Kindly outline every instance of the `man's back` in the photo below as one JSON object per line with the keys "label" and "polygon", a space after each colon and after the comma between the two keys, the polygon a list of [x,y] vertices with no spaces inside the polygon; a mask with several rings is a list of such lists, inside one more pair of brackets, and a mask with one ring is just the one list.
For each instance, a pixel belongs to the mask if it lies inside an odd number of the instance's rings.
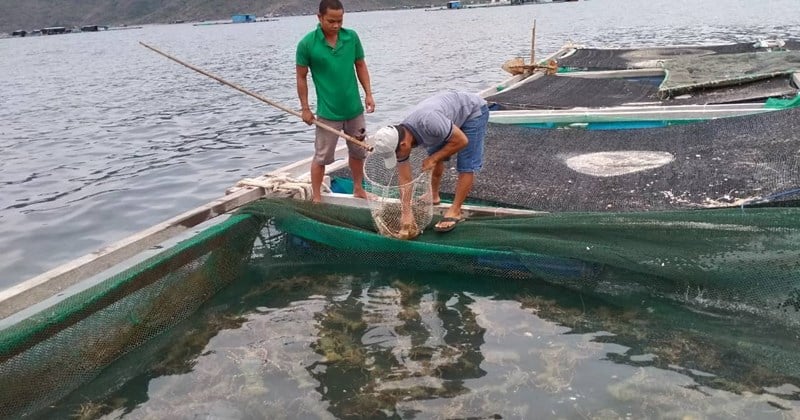
{"label": "man's back", "polygon": [[410,129],[419,143],[428,146],[433,146],[442,142],[449,138],[453,124],[460,128],[467,120],[481,116],[481,109],[487,102],[474,93],[448,91],[438,93],[424,100],[414,107],[403,121],[402,124]]}

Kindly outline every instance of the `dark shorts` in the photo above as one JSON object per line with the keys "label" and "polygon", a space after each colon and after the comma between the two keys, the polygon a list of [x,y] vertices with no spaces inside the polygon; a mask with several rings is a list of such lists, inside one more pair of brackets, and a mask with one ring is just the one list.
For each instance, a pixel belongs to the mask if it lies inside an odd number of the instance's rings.
{"label": "dark shorts", "polygon": [[[340,137],[336,134],[316,126],[315,143],[315,153],[313,158],[313,162],[320,165],[327,165],[334,162],[334,157],[339,138]],[[333,121],[318,117],[318,121],[332,128],[343,131],[347,134],[354,137],[358,137],[362,135],[366,132],[365,119],[363,113],[353,119],[342,121]],[[347,145],[350,158],[363,160],[367,157],[367,152],[365,148],[357,146],[351,142],[347,142]]]}

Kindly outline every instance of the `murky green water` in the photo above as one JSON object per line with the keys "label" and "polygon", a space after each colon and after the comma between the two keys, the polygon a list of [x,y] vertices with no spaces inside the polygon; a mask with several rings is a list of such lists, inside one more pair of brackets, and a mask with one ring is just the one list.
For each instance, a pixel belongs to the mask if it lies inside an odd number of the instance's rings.
{"label": "murky green water", "polygon": [[276,266],[274,260],[255,260],[241,279],[206,304],[190,319],[115,363],[98,378],[49,409],[42,417],[115,418],[522,418],[608,419],[627,418],[799,418],[800,364],[794,354],[799,339],[795,334],[746,317],[687,308],[670,302],[652,299],[622,304],[624,299],[608,301],[533,281],[423,273],[348,269],[328,265]]}

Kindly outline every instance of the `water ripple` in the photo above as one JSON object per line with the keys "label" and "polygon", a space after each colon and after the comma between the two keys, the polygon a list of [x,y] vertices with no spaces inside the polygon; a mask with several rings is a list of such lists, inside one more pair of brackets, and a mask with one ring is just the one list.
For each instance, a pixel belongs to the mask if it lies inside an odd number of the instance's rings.
{"label": "water ripple", "polygon": [[[300,16],[262,24],[196,27],[189,25],[151,25],[138,30],[0,40],[0,155],[0,255],[1,289],[216,198],[239,179],[254,176],[311,155],[314,130],[294,117],[161,57],[137,44],[142,41],[288,107],[297,107],[293,56],[297,41],[317,24],[315,16]],[[742,0],[730,0],[712,13],[686,13],[698,3],[690,0],[666,1],[626,0],[626,14],[618,13],[619,1],[596,0],[574,3],[557,3],[431,13],[420,10],[348,13],[344,24],[358,30],[366,51],[377,108],[366,117],[369,128],[401,120],[405,110],[428,95],[443,89],[481,90],[507,77],[499,67],[507,58],[530,55],[531,25],[537,21],[536,56],[543,57],[568,41],[594,46],[656,45],[748,41],[769,36],[788,38],[800,32],[800,15],[795,0],[775,0],[764,4]]]}

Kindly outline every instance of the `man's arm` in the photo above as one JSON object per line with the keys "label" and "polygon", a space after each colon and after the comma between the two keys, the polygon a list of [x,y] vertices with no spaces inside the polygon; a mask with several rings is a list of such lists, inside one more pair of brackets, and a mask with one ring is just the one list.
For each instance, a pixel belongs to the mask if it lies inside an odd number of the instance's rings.
{"label": "man's arm", "polygon": [[422,169],[423,171],[432,170],[438,162],[440,162],[456,153],[468,145],[468,139],[465,133],[457,126],[453,125],[452,129],[452,133],[449,139],[445,143],[443,147],[431,155],[423,161]]}
{"label": "man's arm", "polygon": [[375,105],[371,89],[371,84],[369,72],[366,63],[364,59],[360,59],[355,61],[355,65],[356,73],[357,77],[363,88],[365,92],[365,98],[366,112],[371,113],[374,111]]}
{"label": "man's arm", "polygon": [[314,115],[311,111],[308,101],[308,88],[307,77],[309,69],[307,66],[296,65],[296,76],[297,92],[300,102],[302,110],[302,117],[303,121],[310,125],[314,119]]}

